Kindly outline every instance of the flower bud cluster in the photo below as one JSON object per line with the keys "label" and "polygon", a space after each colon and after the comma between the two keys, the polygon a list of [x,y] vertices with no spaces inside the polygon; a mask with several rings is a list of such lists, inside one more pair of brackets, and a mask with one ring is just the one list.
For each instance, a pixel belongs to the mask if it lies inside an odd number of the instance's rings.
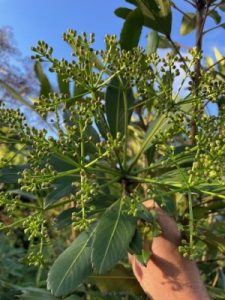
{"label": "flower bud cluster", "polygon": [[19,135],[21,137],[22,141],[28,137],[30,133],[30,130],[26,122],[26,121],[25,117],[23,113],[21,113],[19,109],[14,109],[6,108],[4,104],[1,101],[0,104],[1,125],[3,127],[7,127],[9,130],[9,135],[13,136],[17,136]]}
{"label": "flower bud cluster", "polygon": [[74,212],[72,215],[73,226],[75,230],[82,231],[88,228],[90,224],[94,222],[96,220],[94,216],[91,216],[91,215],[95,209],[91,202],[93,198],[97,195],[98,191],[98,186],[97,184],[92,178],[88,177],[86,172],[85,171],[81,171],[80,176],[80,182],[75,182],[74,184],[76,188],[77,192],[75,194],[75,199],[76,207],[78,210],[78,212]]}
{"label": "flower bud cluster", "polygon": [[196,160],[190,173],[193,175],[194,181],[201,181],[206,179],[210,182],[215,181],[219,181],[224,185],[224,178],[223,180],[225,165],[225,141],[224,118],[221,116],[217,117],[204,115],[198,122],[201,122],[201,130],[199,130],[198,135],[195,137],[199,151],[199,154]]}
{"label": "flower bud cluster", "polygon": [[43,252],[41,251],[36,250],[36,247],[33,247],[33,250],[32,247],[29,251],[29,252],[24,259],[24,262],[28,264],[29,266],[33,266],[37,267],[45,265],[45,258]]}
{"label": "flower bud cluster", "polygon": [[45,191],[45,192],[49,189],[57,174],[57,171],[53,169],[53,167],[49,164],[44,165],[46,166],[41,167],[41,166],[30,169],[29,168],[25,169],[20,175],[22,176],[18,179],[18,183],[20,184],[21,188],[22,191],[34,193],[38,194],[41,191]]}
{"label": "flower bud cluster", "polygon": [[20,196],[18,195],[13,195],[13,194],[6,191],[1,191],[0,194],[0,207],[4,209],[4,211],[6,211],[8,216],[14,216],[14,214],[19,205],[20,201]]}
{"label": "flower bud cluster", "polygon": [[138,207],[139,205],[142,201],[142,197],[138,194],[134,192],[135,193],[130,193],[129,195],[123,196],[123,200],[122,198],[123,204],[123,210],[124,214],[127,214],[131,216],[136,217],[138,212]]}
{"label": "flower bud cluster", "polygon": [[25,234],[26,234],[29,241],[33,241],[34,239],[47,238],[47,234],[45,230],[44,229],[44,233],[42,229],[46,222],[44,218],[42,213],[38,213],[27,217],[23,223],[23,226]]}
{"label": "flower bud cluster", "polygon": [[107,135],[107,139],[105,140],[103,140],[96,144],[96,148],[97,154],[96,152],[97,157],[102,158],[106,158],[112,162],[112,163],[115,162],[116,158],[115,155],[111,155],[116,151],[118,151],[122,150],[124,139],[121,134],[122,133],[118,132],[116,137],[114,138],[111,133],[108,132]]}

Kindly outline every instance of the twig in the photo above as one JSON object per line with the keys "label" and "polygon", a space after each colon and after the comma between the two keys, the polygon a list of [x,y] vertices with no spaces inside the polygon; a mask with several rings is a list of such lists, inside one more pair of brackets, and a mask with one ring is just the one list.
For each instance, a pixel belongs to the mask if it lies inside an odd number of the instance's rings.
{"label": "twig", "polygon": [[[210,4],[208,2],[206,8],[205,5],[205,1],[197,1],[198,5],[196,6],[197,10],[196,31],[196,44],[197,52],[201,54],[202,48],[202,42],[204,26],[206,21],[207,16]],[[196,94],[199,85],[199,81],[201,70],[201,58],[198,58],[196,62],[194,70],[195,71],[195,75],[193,81],[195,85]],[[191,124],[191,136],[192,144],[195,144],[196,140],[196,136],[198,132],[198,128],[197,127],[196,122],[193,117]],[[195,113],[198,109],[197,106],[196,108],[195,106]]]}
{"label": "twig", "polygon": [[203,35],[207,34],[209,32],[222,26],[223,25],[225,25],[225,23],[221,23],[223,24],[219,24],[215,26],[210,28],[207,30],[203,32]]}
{"label": "twig", "polygon": [[169,41],[172,45],[175,50],[183,63],[184,63],[186,70],[187,74],[188,73],[190,72],[189,67],[188,67],[186,62],[184,58],[180,52],[177,46],[173,40],[172,40],[170,36],[166,36]]}
{"label": "twig", "polygon": [[216,65],[225,60],[225,57],[222,58],[216,62],[212,65],[208,67],[205,71],[206,72],[215,67]]}
{"label": "twig", "polygon": [[178,7],[176,5],[173,1],[171,4],[171,6],[183,15],[184,15],[185,18],[190,19],[188,20],[192,22],[193,20],[183,11]]}
{"label": "twig", "polygon": [[195,8],[197,6],[189,0],[183,0]]}
{"label": "twig", "polygon": [[[213,7],[213,10],[217,9],[220,5],[224,3],[224,1],[221,1],[218,3],[210,6]],[[211,11],[212,11],[212,10],[211,9]]]}

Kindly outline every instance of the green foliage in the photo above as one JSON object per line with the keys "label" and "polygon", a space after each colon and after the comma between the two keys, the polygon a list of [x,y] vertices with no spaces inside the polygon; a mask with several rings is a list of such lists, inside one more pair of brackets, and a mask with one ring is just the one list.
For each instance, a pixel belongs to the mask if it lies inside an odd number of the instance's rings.
{"label": "green foliage", "polygon": [[100,274],[105,273],[113,268],[117,262],[123,258],[126,254],[128,248],[132,238],[134,234],[135,226],[135,220],[127,215],[123,215],[123,207],[125,199],[121,199],[120,202],[109,210],[105,212],[97,224],[92,247],[93,248],[92,255],[92,261],[93,267],[96,272]]}
{"label": "green foliage", "polygon": [[122,49],[129,50],[138,45],[143,25],[144,26],[148,27],[158,32],[165,34],[165,36],[169,37],[171,32],[172,18],[170,2],[166,0],[136,0],[130,2],[138,8],[132,10],[125,8],[119,8],[115,10],[115,14],[125,20],[121,33],[120,38],[120,42]]}
{"label": "green foliage", "polygon": [[54,295],[58,297],[67,295],[74,291],[87,277],[91,272],[91,258],[90,260],[91,252],[90,243],[93,233],[92,234],[84,232],[85,233],[80,234],[78,238],[58,257],[51,269],[49,273],[47,284],[48,284],[48,289],[50,289]]}
{"label": "green foliage", "polygon": [[[59,60],[54,57],[52,47],[41,41],[33,49],[37,62],[35,67],[40,83],[40,96],[34,99],[32,107],[52,128],[51,132],[31,127],[21,111],[8,108],[2,102],[0,108],[2,129],[7,128],[7,137],[1,137],[1,143],[8,147],[20,143],[26,156],[20,164],[2,158],[0,168],[1,187],[0,198],[0,230],[7,232],[21,231],[28,246],[24,254],[26,262],[37,269],[36,277],[31,283],[37,288],[17,285],[11,288],[20,292],[21,299],[53,299],[70,295],[67,299],[122,299],[123,295],[128,299],[140,299],[141,292],[135,285],[130,296],[124,288],[135,280],[127,267],[126,255],[129,250],[145,265],[151,254],[144,248],[144,242],[160,234],[155,213],[144,208],[143,201],[152,198],[168,213],[175,218],[182,234],[182,241],[179,249],[183,256],[197,260],[209,286],[210,293],[217,299],[221,299],[224,286],[224,257],[225,253],[224,234],[225,187],[224,183],[225,133],[224,127],[225,109],[223,103],[225,87],[223,56],[215,50],[218,69],[214,69],[214,61],[207,59],[208,66],[203,71],[200,64],[202,57],[200,45],[191,49],[187,55],[182,55],[179,49],[180,45],[171,39],[172,8],[175,4],[168,1],[128,0],[135,6],[134,10],[125,8],[116,9],[116,14],[125,19],[119,42],[115,36],[105,36],[105,50],[93,50],[94,35],[80,34],[71,29],[63,35],[63,39],[72,49],[73,60]],[[199,27],[196,17],[196,13],[185,13],[181,27],[181,33],[186,34]],[[151,28],[146,52],[137,46],[143,25]],[[54,90],[41,65],[43,61],[49,64],[49,71],[56,74],[58,85]],[[209,14],[219,27],[223,25],[218,9],[223,9],[222,3],[217,8],[212,7]],[[208,103],[218,104],[219,115],[209,115],[206,110]],[[161,57],[156,53],[157,47],[173,47],[172,51]],[[182,81],[178,88],[173,85],[182,73]],[[47,287],[53,295],[44,290],[47,277]],[[113,278],[117,283],[113,290]],[[207,33],[202,26],[202,35]],[[210,272],[208,266],[213,261]],[[124,279],[118,284],[120,276]],[[190,18],[196,21],[190,23]]]}

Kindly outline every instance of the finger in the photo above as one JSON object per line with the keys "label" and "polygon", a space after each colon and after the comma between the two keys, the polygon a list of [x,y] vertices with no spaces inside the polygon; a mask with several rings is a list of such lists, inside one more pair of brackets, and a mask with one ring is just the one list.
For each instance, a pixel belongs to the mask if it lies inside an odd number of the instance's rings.
{"label": "finger", "polygon": [[132,266],[133,272],[138,281],[141,283],[144,273],[146,269],[146,267],[145,267],[139,262],[137,260],[134,255],[128,254],[128,259]]}
{"label": "finger", "polygon": [[143,202],[144,206],[149,210],[154,209],[157,213],[157,221],[161,228],[162,232],[161,236],[165,237],[167,239],[176,244],[179,244],[180,238],[180,233],[178,229],[177,225],[174,219],[170,217],[167,213],[162,210],[159,206],[153,199],[146,200],[148,201]]}

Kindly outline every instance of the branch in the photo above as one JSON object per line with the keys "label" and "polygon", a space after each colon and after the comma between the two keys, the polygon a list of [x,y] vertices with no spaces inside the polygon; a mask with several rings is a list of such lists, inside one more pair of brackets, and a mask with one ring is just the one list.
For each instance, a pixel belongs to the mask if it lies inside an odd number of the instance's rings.
{"label": "branch", "polygon": [[184,63],[185,67],[187,73],[189,73],[190,69],[189,71],[189,67],[188,67],[186,62],[184,58],[180,52],[179,49],[176,44],[171,38],[170,36],[166,36],[169,41],[172,45],[175,50],[183,63]]}
{"label": "branch", "polygon": [[206,69],[205,72],[207,72],[211,69],[215,67],[216,65],[225,60],[225,57],[222,58]]}
{"label": "branch", "polygon": [[216,4],[213,4],[210,6],[214,8],[210,11],[217,9],[219,6],[219,5],[224,4],[224,1],[220,1],[220,2]]}
{"label": "branch", "polygon": [[183,0],[186,2],[195,8],[196,8],[196,7],[195,3],[194,3],[189,0]]}
{"label": "branch", "polygon": [[201,43],[202,38],[203,34],[203,32],[206,20],[208,15],[209,9],[210,4],[207,4],[204,15],[202,19],[201,27],[198,33],[198,38],[196,44]]}
{"label": "branch", "polygon": [[203,32],[203,35],[207,34],[209,32],[222,26],[223,25],[225,25],[225,23],[221,23],[223,24],[219,24],[215,26],[210,28],[207,30]]}
{"label": "branch", "polygon": [[193,20],[183,11],[178,7],[176,5],[173,1],[171,4],[171,6],[183,15],[184,15],[185,18],[189,19],[190,22],[193,22]]}

